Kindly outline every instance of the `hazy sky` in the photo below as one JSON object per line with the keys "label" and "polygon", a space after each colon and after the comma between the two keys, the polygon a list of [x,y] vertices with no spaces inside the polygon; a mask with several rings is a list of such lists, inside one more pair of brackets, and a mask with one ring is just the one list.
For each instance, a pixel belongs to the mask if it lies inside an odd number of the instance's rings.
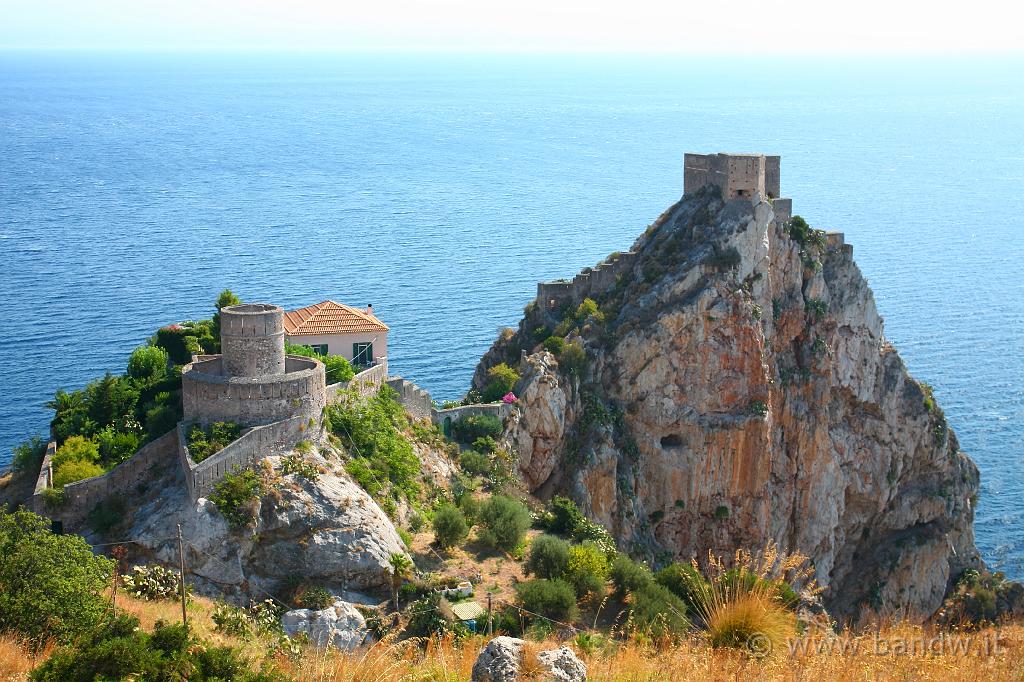
{"label": "hazy sky", "polygon": [[403,0],[0,0],[0,48],[224,49],[327,50],[410,49],[680,52],[684,53],[821,52],[862,53],[950,53],[1019,51],[1024,49],[1024,32],[1017,7],[1002,0],[979,0],[957,5],[919,0],[859,0],[850,3],[825,0],[785,0],[778,2],[743,0],[621,0],[613,3],[596,0],[433,0],[429,2]]}

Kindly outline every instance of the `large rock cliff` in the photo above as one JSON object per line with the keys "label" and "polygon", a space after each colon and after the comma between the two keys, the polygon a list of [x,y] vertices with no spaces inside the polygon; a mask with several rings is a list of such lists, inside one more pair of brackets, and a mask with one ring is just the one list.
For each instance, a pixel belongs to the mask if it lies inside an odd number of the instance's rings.
{"label": "large rock cliff", "polygon": [[[922,616],[937,610],[950,582],[964,567],[980,565],[971,530],[979,476],[926,387],[914,380],[885,336],[872,294],[842,239],[776,218],[770,200],[723,200],[709,187],[676,203],[640,237],[610,285],[586,290],[600,309],[578,308],[583,296],[568,285],[560,296],[532,302],[517,332],[503,335],[482,360],[473,382],[480,388],[488,367],[501,360],[520,365],[519,404],[508,424],[507,438],[518,453],[521,472],[530,489],[544,498],[560,492],[574,498],[587,515],[611,528],[621,547],[659,562],[762,547],[769,541],[810,555],[832,614],[851,619],[874,610]],[[551,333],[565,334],[568,347],[557,358],[538,344]],[[585,363],[571,352],[584,348]]]}

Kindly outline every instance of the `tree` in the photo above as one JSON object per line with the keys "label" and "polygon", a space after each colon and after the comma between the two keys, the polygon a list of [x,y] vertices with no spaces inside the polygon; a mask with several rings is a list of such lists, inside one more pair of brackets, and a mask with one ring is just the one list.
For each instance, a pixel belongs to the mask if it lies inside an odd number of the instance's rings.
{"label": "tree", "polygon": [[59,468],[68,462],[84,462],[95,463],[99,461],[99,447],[95,442],[82,436],[71,436],[57,449],[51,461],[54,468]]}
{"label": "tree", "polygon": [[36,435],[14,447],[11,465],[13,471],[19,475],[28,474],[33,474],[39,469],[47,447],[47,443],[40,435]]}
{"label": "tree", "polygon": [[102,593],[109,584],[113,563],[105,557],[96,555],[79,535],[53,535],[49,520],[28,511],[21,511],[10,514],[0,511],[0,631],[25,637],[40,646],[45,639],[52,638],[60,642],[67,642],[98,625],[103,619],[108,604]]}
{"label": "tree", "polygon": [[526,565],[526,571],[540,578],[553,579],[562,577],[568,566],[570,545],[567,541],[552,535],[545,534],[537,537],[532,542],[528,559]]}
{"label": "tree", "polygon": [[136,348],[129,357],[127,368],[128,375],[144,385],[151,384],[161,380],[166,376],[169,357],[164,349],[154,345],[148,345]]}
{"label": "tree", "polygon": [[574,586],[577,595],[582,596],[590,594],[595,594],[599,597],[603,595],[609,571],[608,559],[600,549],[590,544],[582,544],[570,547],[568,551],[568,559],[565,574],[566,581]]}
{"label": "tree", "polygon": [[221,331],[220,324],[220,312],[222,308],[241,304],[241,300],[229,289],[225,289],[219,295],[215,303],[216,311],[213,316],[212,321],[212,333],[219,349],[219,344]]}
{"label": "tree", "polygon": [[392,553],[389,558],[393,596],[393,601],[396,612],[399,611],[399,592],[401,588],[403,580],[411,577],[414,566],[411,559],[405,553]]}
{"label": "tree", "polygon": [[483,506],[480,513],[481,539],[486,543],[499,550],[510,552],[516,548],[522,541],[531,524],[532,520],[529,510],[519,501],[503,495],[493,495]]}
{"label": "tree", "polygon": [[468,536],[469,528],[464,515],[460,509],[450,504],[441,504],[435,512],[432,524],[437,544],[443,548],[448,548],[458,544]]}
{"label": "tree", "polygon": [[572,621],[578,616],[578,610],[575,591],[570,584],[560,580],[535,579],[520,584],[516,587],[517,597],[522,606],[526,610],[544,617],[559,621]]}
{"label": "tree", "polygon": [[53,477],[53,488],[61,488],[67,484],[104,474],[104,469],[97,464],[86,461],[69,461],[56,468]]}
{"label": "tree", "polygon": [[504,362],[489,368],[488,372],[489,382],[483,391],[482,398],[484,402],[495,402],[499,400],[513,389],[520,378],[519,373]]}

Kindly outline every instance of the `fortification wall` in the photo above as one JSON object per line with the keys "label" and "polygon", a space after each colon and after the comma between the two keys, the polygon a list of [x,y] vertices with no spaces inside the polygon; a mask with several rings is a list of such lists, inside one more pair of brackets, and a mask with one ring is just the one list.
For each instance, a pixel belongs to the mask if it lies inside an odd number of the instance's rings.
{"label": "fortification wall", "polygon": [[792,199],[786,198],[777,198],[772,201],[772,207],[775,218],[774,221],[779,224],[784,223],[792,218]]}
{"label": "fortification wall", "polygon": [[428,392],[411,382],[399,377],[394,377],[387,380],[388,385],[398,393],[398,401],[410,415],[417,419],[430,419],[434,410],[432,398]]}
{"label": "fortification wall", "polygon": [[446,435],[451,424],[469,416],[478,415],[490,415],[504,420],[512,406],[504,403],[491,403],[489,404],[479,404],[465,405],[442,410],[433,410],[432,417],[433,423],[440,425],[446,429]]}
{"label": "fortification wall", "polygon": [[52,486],[52,459],[56,452],[56,441],[50,441],[47,445],[41,464],[34,491],[34,495],[39,495],[44,490]]}
{"label": "fortification wall", "polygon": [[757,154],[747,155],[718,153],[709,155],[686,153],[684,157],[684,193],[691,194],[708,184],[720,188],[723,199],[752,198],[757,194],[764,195],[770,191],[771,196],[778,196],[780,159]]}
{"label": "fortification wall", "polygon": [[266,304],[246,304],[226,307],[220,310],[221,346],[225,374],[238,377],[260,377],[285,373],[283,309],[277,306]]}
{"label": "fortification wall", "polygon": [[[37,489],[31,501],[32,510],[62,523],[65,530],[72,530],[82,525],[90,512],[100,503],[111,497],[127,494],[157,474],[163,467],[176,462],[176,452],[178,445],[178,430],[174,429],[142,447],[130,458],[103,475],[64,485],[64,503],[55,507],[47,506],[44,501],[42,489]],[[44,459],[41,477],[46,476],[50,464],[48,457]]]}
{"label": "fortification wall", "polygon": [[617,283],[619,276],[628,273],[635,265],[638,255],[634,250],[616,255],[592,269],[586,269],[578,274],[570,281],[561,281],[538,283],[537,304],[553,311],[568,303],[577,303],[588,297],[597,298],[614,287]]}
{"label": "fortification wall", "polygon": [[226,474],[252,468],[257,462],[266,457],[285,453],[293,449],[298,442],[310,435],[308,419],[297,416],[266,425],[254,427],[216,454],[199,463],[195,463],[188,452],[184,423],[179,424],[177,431],[180,435],[177,439],[178,448],[177,455],[185,475],[186,487],[193,500],[211,495],[214,487]]}
{"label": "fortification wall", "polygon": [[777,198],[781,196],[781,156],[765,156],[765,166],[764,189],[769,198]]}
{"label": "fortification wall", "polygon": [[296,356],[287,356],[284,373],[253,378],[230,376],[215,372],[218,360],[208,360],[185,365],[182,376],[182,393],[184,421],[208,424],[217,421],[231,421],[243,426],[252,426],[274,422],[296,416],[319,420],[327,400],[324,365],[313,359]]}

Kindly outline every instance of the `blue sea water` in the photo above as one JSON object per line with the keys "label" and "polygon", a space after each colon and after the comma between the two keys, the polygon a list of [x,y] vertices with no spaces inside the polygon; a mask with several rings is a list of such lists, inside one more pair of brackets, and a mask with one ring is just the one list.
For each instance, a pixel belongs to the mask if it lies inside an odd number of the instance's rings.
{"label": "blue sea water", "polygon": [[661,57],[424,55],[91,54],[0,52],[0,465],[19,440],[48,428],[44,403],[58,387],[75,388],[106,371],[121,372],[129,352],[162,324],[210,315],[217,292],[228,286],[243,298],[297,307],[329,297],[361,306],[369,302],[390,326],[390,365],[440,398],[457,398],[501,325],[515,325],[538,280],[569,276],[614,250],[622,250],[680,194],[684,151],[755,151],[782,155],[782,191],[813,225],[845,231],[886,319],[886,332],[917,377],[928,380],[984,480],[976,532],[986,561],[1024,579],[1024,469],[1024,83],[1021,58],[957,60],[690,59]]}

